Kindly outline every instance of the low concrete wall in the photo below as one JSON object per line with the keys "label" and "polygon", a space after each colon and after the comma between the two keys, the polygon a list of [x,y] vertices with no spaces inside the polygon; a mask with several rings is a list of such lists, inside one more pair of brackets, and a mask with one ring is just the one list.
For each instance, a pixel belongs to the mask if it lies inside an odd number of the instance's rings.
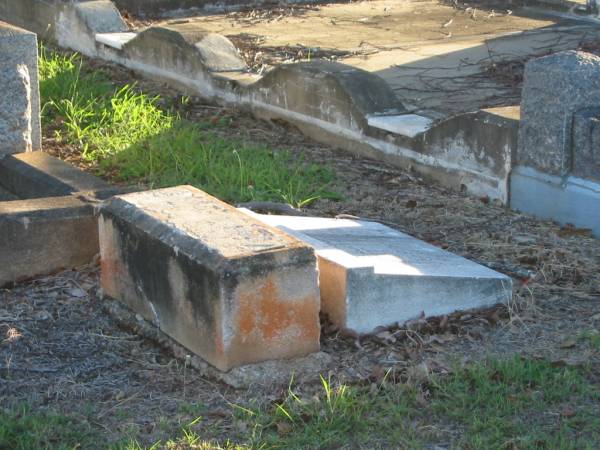
{"label": "low concrete wall", "polygon": [[3,157],[0,162],[0,286],[38,276],[90,263],[99,252],[96,203],[114,194],[118,191],[103,181],[68,164],[42,152],[29,152]]}
{"label": "low concrete wall", "polygon": [[3,0],[0,4],[0,19],[34,32],[41,38],[53,41],[64,47],[79,51],[90,56],[95,56],[95,33],[122,32],[129,30],[113,3],[108,0],[79,1],[63,0]]}
{"label": "low concrete wall", "polygon": [[65,196],[77,192],[94,192],[98,193],[116,191],[109,184],[94,176],[43,152],[35,152],[16,154],[0,159],[0,185],[22,199],[40,198],[54,196]]}
{"label": "low concrete wall", "polygon": [[[410,168],[449,187],[465,189],[474,195],[508,201],[508,174],[514,151],[514,122],[495,117],[493,112],[466,114],[431,125],[417,133],[383,129],[370,125],[373,117],[407,114],[404,107],[384,81],[376,75],[342,64],[319,61],[278,66],[261,78],[242,73],[245,67],[233,45],[224,37],[209,34],[189,23],[150,28],[138,34],[126,32],[121,19],[114,16],[114,6],[105,0],[77,4],[54,1],[53,37],[60,45],[78,50],[87,55],[115,62],[209,100],[248,109],[258,117],[283,119],[296,125],[314,139],[338,146],[348,151],[384,160],[399,167]],[[8,18],[18,20],[38,15],[35,11],[12,7]],[[86,12],[92,3],[103,20],[97,20]],[[8,4],[15,5],[21,0],[6,0]],[[42,0],[25,0],[34,3]]]}
{"label": "low concrete wall", "polygon": [[89,263],[98,252],[98,235],[96,214],[92,205],[71,196],[56,197],[0,202],[0,286],[38,276]]}

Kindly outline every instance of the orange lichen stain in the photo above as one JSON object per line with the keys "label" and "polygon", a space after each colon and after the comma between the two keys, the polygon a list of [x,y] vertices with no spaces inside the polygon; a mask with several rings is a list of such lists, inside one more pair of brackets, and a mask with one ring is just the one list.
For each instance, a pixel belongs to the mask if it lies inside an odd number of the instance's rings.
{"label": "orange lichen stain", "polygon": [[[279,338],[312,339],[319,335],[318,308],[315,304],[315,298],[310,296],[292,301],[288,301],[279,297],[275,276],[270,275],[256,291],[240,295],[238,315],[238,328],[243,340],[248,341],[259,339],[271,340]],[[293,336],[285,336],[287,330],[293,330]]]}
{"label": "orange lichen stain", "polygon": [[121,274],[121,271],[117,260],[110,258],[102,258],[100,263],[101,275],[101,283],[104,291],[111,295],[114,295],[116,290],[116,282]]}

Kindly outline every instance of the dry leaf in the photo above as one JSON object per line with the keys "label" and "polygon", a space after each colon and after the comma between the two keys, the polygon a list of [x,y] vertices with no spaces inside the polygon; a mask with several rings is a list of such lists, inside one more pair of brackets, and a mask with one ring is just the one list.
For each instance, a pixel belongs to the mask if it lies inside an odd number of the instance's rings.
{"label": "dry leaf", "polygon": [[572,408],[568,407],[565,407],[561,412],[561,416],[566,417],[571,417],[575,416],[576,412]]}
{"label": "dry leaf", "polygon": [[566,339],[560,344],[560,348],[570,348],[575,347],[575,346],[577,342],[576,338],[570,337]]}
{"label": "dry leaf", "polygon": [[286,422],[278,422],[276,426],[277,428],[277,432],[279,436],[284,436],[288,434],[292,431],[292,426],[290,423]]}

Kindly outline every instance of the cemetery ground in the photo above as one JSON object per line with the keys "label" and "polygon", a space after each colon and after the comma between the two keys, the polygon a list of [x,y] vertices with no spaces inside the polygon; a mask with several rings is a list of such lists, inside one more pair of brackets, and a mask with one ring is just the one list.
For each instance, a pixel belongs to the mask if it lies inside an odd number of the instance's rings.
{"label": "cemetery ground", "polygon": [[119,324],[104,311],[95,265],[59,273],[0,291],[0,399],[0,448],[516,448],[598,448],[600,439],[600,244],[588,231],[541,221],[498,206],[486,198],[477,198],[439,188],[409,172],[318,144],[283,124],[259,121],[244,113],[200,102],[114,65],[46,50],[40,65],[45,151],[125,186],[152,187],[191,183],[229,202],[267,201],[289,203],[311,215],[334,216],[344,214],[376,220],[514,277],[514,302],[507,306],[434,318],[423,318],[360,337],[346,331],[332,330],[323,317],[321,347],[330,358],[327,372],[315,375],[313,382],[296,383],[292,376],[288,386],[254,386],[237,390],[201,376],[182,359]]}

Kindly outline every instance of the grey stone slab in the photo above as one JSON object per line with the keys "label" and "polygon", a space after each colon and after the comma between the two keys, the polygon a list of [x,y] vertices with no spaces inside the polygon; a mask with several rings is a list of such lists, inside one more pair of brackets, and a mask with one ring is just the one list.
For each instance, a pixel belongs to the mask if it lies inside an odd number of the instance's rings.
{"label": "grey stone slab", "polygon": [[0,155],[41,149],[40,105],[38,79],[37,50],[37,38],[35,34],[0,21],[0,89],[2,93],[0,97]]}
{"label": "grey stone slab", "polygon": [[518,165],[528,166],[552,175],[566,175],[570,173],[573,162],[572,155],[580,150],[573,147],[572,131],[574,115],[580,110],[600,105],[600,57],[588,53],[575,51],[567,51],[529,61],[526,65],[521,107],[521,122],[519,134]]}
{"label": "grey stone slab", "polygon": [[300,241],[241,213],[234,208],[189,185],[112,197],[101,209],[99,227],[101,255],[101,283],[105,294],[121,301],[150,321],[175,340],[219,369],[228,370],[235,366],[267,360],[300,356],[319,350],[319,296],[314,249]]}
{"label": "grey stone slab", "polygon": [[110,192],[115,190],[111,185],[100,179],[42,151],[10,155],[0,159],[0,183],[16,195],[24,199],[68,195],[75,192]]}
{"label": "grey stone slab", "polygon": [[512,295],[512,282],[510,278],[483,266],[428,244],[378,223],[373,222],[324,218],[260,215],[245,211],[251,215],[270,225],[275,226],[312,245],[318,257],[322,309],[338,327],[351,329],[361,333],[369,333],[379,326],[384,326],[417,318],[423,313],[428,316],[447,314],[454,311],[485,307],[509,301]]}
{"label": "grey stone slab", "polygon": [[0,286],[10,283],[90,263],[99,250],[98,239],[97,218],[93,206],[71,196],[0,202]]}

